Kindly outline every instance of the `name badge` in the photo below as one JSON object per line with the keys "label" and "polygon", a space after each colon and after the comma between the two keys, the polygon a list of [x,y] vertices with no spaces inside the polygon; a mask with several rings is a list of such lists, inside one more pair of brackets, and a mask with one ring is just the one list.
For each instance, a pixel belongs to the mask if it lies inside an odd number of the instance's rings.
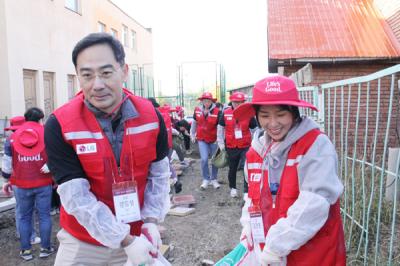
{"label": "name badge", "polygon": [[249,209],[250,218],[251,230],[254,243],[258,244],[263,243],[265,242],[265,238],[263,222],[262,215],[260,208],[255,206],[250,206]]}
{"label": "name badge", "polygon": [[117,220],[123,223],[129,223],[141,220],[140,208],[137,190],[137,185],[135,181],[126,181],[124,182],[116,183],[112,185],[113,200],[114,204],[115,213]]}
{"label": "name badge", "polygon": [[242,132],[241,128],[236,127],[234,132],[235,134],[235,139],[240,139],[244,136],[242,136]]}

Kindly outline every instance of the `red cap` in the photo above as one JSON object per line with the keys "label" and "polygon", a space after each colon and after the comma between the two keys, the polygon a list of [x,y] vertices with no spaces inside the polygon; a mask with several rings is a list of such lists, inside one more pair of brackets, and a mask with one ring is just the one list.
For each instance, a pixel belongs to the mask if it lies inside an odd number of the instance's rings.
{"label": "red cap", "polygon": [[5,130],[10,130],[14,131],[16,130],[25,123],[25,117],[23,116],[15,116],[10,119],[10,127],[6,127]]}
{"label": "red cap", "polygon": [[40,124],[36,122],[28,121],[23,124],[12,136],[12,142],[13,146],[17,152],[23,155],[28,156],[33,156],[38,154],[43,151],[45,147],[44,140],[44,127]]}
{"label": "red cap", "polygon": [[287,105],[310,108],[316,111],[319,111],[315,106],[307,102],[300,99],[296,86],[294,81],[284,76],[278,75],[273,75],[259,81],[254,85],[253,91],[253,96],[252,101],[248,103],[244,103],[237,107],[234,111],[234,115],[236,119],[241,120],[249,118],[255,116],[255,111],[253,107],[255,105]]}
{"label": "red cap", "polygon": [[212,93],[208,92],[204,92],[201,96],[201,97],[198,98],[198,100],[209,99],[213,101],[214,102],[218,99],[214,98],[213,97]]}
{"label": "red cap", "polygon": [[231,96],[230,94],[229,100],[232,102],[242,102],[246,100],[247,96],[247,95],[242,92],[234,92]]}

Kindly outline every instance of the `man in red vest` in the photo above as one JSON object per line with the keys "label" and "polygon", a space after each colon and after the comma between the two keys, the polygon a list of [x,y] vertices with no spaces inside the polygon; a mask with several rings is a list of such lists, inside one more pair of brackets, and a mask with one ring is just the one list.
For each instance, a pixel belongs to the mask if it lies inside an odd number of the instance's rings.
{"label": "man in red vest", "polygon": [[34,107],[27,110],[24,115],[26,122],[15,131],[11,136],[11,140],[12,172],[10,182],[13,186],[15,196],[18,203],[19,220],[18,231],[19,229],[21,248],[20,257],[27,261],[33,259],[31,237],[34,229],[32,221],[34,209],[38,212],[41,243],[41,247],[39,257],[44,258],[49,256],[54,253],[54,249],[51,245],[51,233],[52,223],[50,215],[51,200],[52,194],[52,179],[46,164],[47,160],[44,143],[44,131],[43,127],[39,122],[44,116],[43,112],[38,108]]}
{"label": "man in red vest", "polygon": [[[217,139],[219,148],[222,150],[226,149],[229,161],[229,168],[228,177],[231,197],[237,197],[236,179],[236,175],[240,161],[245,159],[245,155],[249,148],[251,143],[251,133],[250,129],[254,129],[257,127],[257,123],[254,117],[248,118],[247,120],[237,121],[233,116],[233,111],[245,101],[247,96],[241,92],[234,92],[229,98],[231,102],[228,107],[223,110],[223,114],[220,118],[217,130]],[[247,183],[244,179],[244,193],[247,193]]]}
{"label": "man in red vest", "polygon": [[92,33],[78,42],[72,53],[72,58],[82,90],[68,103],[60,107],[49,117],[45,127],[45,140],[49,161],[48,165],[57,183],[62,206],[60,210],[60,224],[62,228],[57,237],[60,243],[55,265],[123,265],[126,261],[129,265],[152,264],[159,255],[158,250],[161,245],[160,233],[157,228],[157,223],[163,220],[169,208],[169,173],[167,132],[161,115],[148,100],[134,95],[123,87],[129,72],[122,43],[107,33]]}
{"label": "man in red vest", "polygon": [[211,167],[211,176],[209,171],[208,160],[209,156],[215,153],[217,146],[216,142],[217,136],[217,125],[220,114],[220,110],[215,103],[216,100],[210,92],[205,92],[197,99],[201,101],[201,105],[196,107],[194,111],[193,120],[190,131],[191,139],[194,144],[197,139],[198,143],[201,160],[201,169],[203,180],[200,189],[206,189],[210,184],[217,190],[220,186],[217,180],[218,169],[213,164]]}
{"label": "man in red vest", "polygon": [[343,190],[343,186],[338,176],[337,165],[337,156],[335,148],[326,135],[320,132],[319,125],[309,118],[300,115],[298,106],[318,111],[315,106],[300,99],[295,83],[289,78],[275,74],[258,82],[254,85],[252,102],[240,105],[234,112],[234,117],[241,121],[256,115],[261,129],[255,132],[251,146],[246,156],[245,173],[249,183],[248,198],[242,210],[241,222],[243,226],[242,237],[246,239],[250,248],[254,245],[255,251],[259,256],[261,265],[270,265],[337,266],[346,265],[346,255],[343,228],[341,219],[339,198]]}

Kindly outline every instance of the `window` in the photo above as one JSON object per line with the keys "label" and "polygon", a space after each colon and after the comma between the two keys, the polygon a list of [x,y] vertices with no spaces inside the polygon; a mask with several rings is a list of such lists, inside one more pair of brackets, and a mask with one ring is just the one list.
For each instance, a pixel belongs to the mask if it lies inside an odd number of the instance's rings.
{"label": "window", "polygon": [[65,0],[65,7],[77,13],[80,13],[80,0]]}
{"label": "window", "polygon": [[106,32],[106,25],[99,21],[98,24],[98,32]]}
{"label": "window", "polygon": [[68,98],[69,100],[73,98],[74,98],[75,95],[77,91],[76,86],[77,88],[76,84],[77,84],[75,75],[68,75]]}
{"label": "window", "polygon": [[118,38],[118,31],[112,28],[111,29],[111,34],[113,37]]}
{"label": "window", "polygon": [[128,45],[129,47],[128,38],[128,27],[124,25],[122,25],[123,29],[122,37],[122,41],[123,45],[127,47]]}
{"label": "window", "polygon": [[137,50],[137,43],[136,36],[137,38],[136,33],[134,30],[131,30],[131,46],[133,50]]}

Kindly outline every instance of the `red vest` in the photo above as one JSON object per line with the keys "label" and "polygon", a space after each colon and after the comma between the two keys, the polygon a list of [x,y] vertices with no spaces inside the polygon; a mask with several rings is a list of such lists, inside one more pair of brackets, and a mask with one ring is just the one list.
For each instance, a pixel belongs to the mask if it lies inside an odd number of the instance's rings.
{"label": "red vest", "polygon": [[[107,205],[114,214],[115,212],[113,203],[112,188],[113,181],[118,182],[128,180],[132,180],[132,175],[137,183],[140,206],[143,206],[144,193],[150,164],[156,157],[156,144],[159,131],[159,121],[154,108],[150,102],[140,97],[134,96],[128,91],[124,90],[126,94],[130,95],[129,99],[134,105],[140,116],[127,120],[125,123],[123,144],[120,158],[120,167],[119,172],[112,148],[106,136],[103,132],[94,115],[85,105],[83,101],[83,94],[79,95],[69,102],[55,111],[54,114],[59,122],[65,141],[71,145],[75,151],[84,170],[90,185],[91,191],[96,197],[100,201]],[[84,227],[79,224],[74,216],[67,214],[62,207],[60,214],[60,223],[63,228],[79,240],[93,244],[100,245],[95,239],[91,237]],[[132,235],[140,235],[141,222],[130,223]]]}
{"label": "red vest", "polygon": [[200,107],[196,107],[195,109],[196,123],[197,127],[196,134],[196,138],[199,140],[209,143],[213,143],[216,141],[217,137],[217,133],[218,115],[219,109],[216,107],[205,117]]}
{"label": "red vest", "polygon": [[[274,207],[268,181],[268,173],[265,169],[263,174],[264,178],[261,178],[262,164],[263,160],[252,147],[247,154],[248,177],[249,190],[248,195],[252,200],[252,204],[260,206],[262,213],[264,225],[264,231],[266,234],[271,226],[276,223],[278,219],[287,216],[288,209],[297,199],[299,195],[298,173],[297,172],[298,161],[308,150],[314,142],[317,137],[321,133],[317,128],[309,132],[296,142],[292,146],[288,154],[288,158],[280,181],[280,185],[276,197],[275,205]],[[287,257],[287,265],[304,266],[339,266],[346,265],[346,257],[344,235],[340,212],[340,205],[339,200],[333,205],[331,205],[327,221],[315,236],[297,250],[292,251]],[[262,189],[259,188],[263,180]]]}
{"label": "red vest", "polygon": [[12,151],[12,162],[13,172],[10,179],[10,183],[20,188],[28,189],[33,188],[51,185],[52,183],[52,179],[51,174],[45,174],[40,172],[40,170],[47,161],[47,155],[44,150],[38,154],[34,156],[25,156],[20,154],[14,149],[11,143]]}
{"label": "red vest", "polygon": [[[233,116],[233,111],[232,107],[228,107],[223,111],[225,126],[225,136],[226,146],[229,148],[246,148],[250,146],[251,144],[251,133],[249,129],[249,127],[250,119],[248,119],[240,121],[236,121],[236,120]],[[240,128],[240,129],[242,133],[242,138],[236,139],[235,136],[235,129],[236,127]]]}
{"label": "red vest", "polygon": [[173,145],[172,140],[172,123],[171,118],[169,113],[169,109],[161,107],[158,108],[162,116],[167,130],[168,138],[168,148],[171,149]]}

